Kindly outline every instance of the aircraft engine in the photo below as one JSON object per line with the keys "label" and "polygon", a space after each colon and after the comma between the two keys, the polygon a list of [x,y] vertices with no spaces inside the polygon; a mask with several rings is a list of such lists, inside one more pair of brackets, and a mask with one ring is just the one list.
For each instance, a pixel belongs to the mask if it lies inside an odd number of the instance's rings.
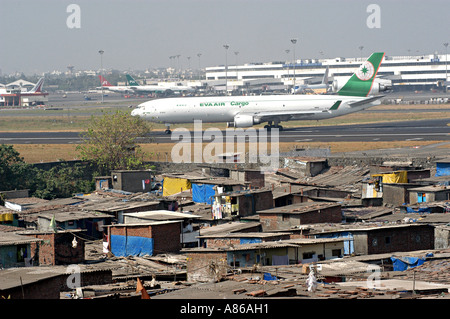
{"label": "aircraft engine", "polygon": [[255,124],[255,123],[254,119],[252,115],[239,115],[239,114],[234,117],[234,127],[238,128],[251,127]]}
{"label": "aircraft engine", "polygon": [[[381,80],[376,79],[373,83],[373,84],[372,88],[369,94],[375,94],[389,90],[392,88],[391,81],[387,80]],[[339,79],[335,79],[332,84],[332,90],[335,94],[336,93],[345,85],[348,80],[348,78],[343,78]]]}

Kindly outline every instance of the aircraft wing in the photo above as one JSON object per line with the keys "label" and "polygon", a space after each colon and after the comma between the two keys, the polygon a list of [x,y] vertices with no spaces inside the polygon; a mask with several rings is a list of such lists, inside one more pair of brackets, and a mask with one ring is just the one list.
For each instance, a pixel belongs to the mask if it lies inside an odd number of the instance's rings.
{"label": "aircraft wing", "polygon": [[341,100],[337,100],[329,109],[321,110],[285,111],[269,111],[249,113],[238,113],[244,115],[252,115],[253,117],[261,122],[272,121],[276,119],[282,121],[287,121],[295,118],[297,119],[303,116],[308,116],[314,114],[321,114],[325,112],[328,113],[334,110],[337,110],[342,102]]}
{"label": "aircraft wing", "polygon": [[348,102],[347,104],[351,107],[355,107],[370,103],[371,102],[375,101],[385,96],[383,95],[379,95],[377,96],[369,97],[365,99],[353,102]]}

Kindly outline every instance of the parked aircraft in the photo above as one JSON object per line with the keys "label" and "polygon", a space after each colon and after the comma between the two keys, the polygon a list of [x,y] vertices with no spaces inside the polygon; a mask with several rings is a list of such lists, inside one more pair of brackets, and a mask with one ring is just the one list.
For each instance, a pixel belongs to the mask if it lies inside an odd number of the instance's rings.
{"label": "parked aircraft", "polygon": [[379,99],[383,96],[369,96],[379,91],[372,89],[380,65],[384,57],[384,52],[375,52],[366,60],[343,86],[336,95],[301,95],[297,94],[285,95],[237,96],[195,97],[156,99],[140,104],[131,114],[153,122],[166,124],[166,133],[171,134],[170,125],[177,123],[192,123],[196,120],[200,120],[206,123],[227,122],[228,126],[241,127],[249,127],[267,122],[266,129],[277,128],[282,131],[281,121],[318,120],[331,118],[344,115],[362,110],[380,103]]}
{"label": "parked aircraft", "polygon": [[296,86],[294,93],[295,94],[303,93],[321,94],[325,94],[328,92],[329,86],[329,69],[327,65],[324,75],[320,84],[307,84]]}
{"label": "parked aircraft", "polygon": [[166,84],[156,85],[139,85],[135,79],[131,76],[127,74],[127,79],[130,85],[136,93],[164,93],[168,94],[172,93],[193,92],[195,91],[195,88],[191,87],[192,86],[174,85],[170,84],[164,85]]}

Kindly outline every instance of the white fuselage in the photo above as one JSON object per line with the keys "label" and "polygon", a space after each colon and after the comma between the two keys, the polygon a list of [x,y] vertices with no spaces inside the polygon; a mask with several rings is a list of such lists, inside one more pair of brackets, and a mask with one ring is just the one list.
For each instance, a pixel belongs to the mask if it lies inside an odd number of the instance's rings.
{"label": "white fuselage", "polygon": [[[330,118],[356,112],[369,107],[379,104],[378,101],[373,102],[356,107],[351,107],[346,103],[359,101],[365,99],[365,97],[344,96],[334,95],[269,95],[267,96],[192,97],[182,98],[173,98],[157,99],[140,104],[136,109],[132,111],[132,115],[139,116],[152,122],[172,124],[179,123],[191,123],[195,120],[200,120],[205,123],[224,122],[233,122],[236,115],[241,114],[257,115],[260,113],[269,113],[273,112],[275,118],[280,114],[293,114],[289,120],[318,120]],[[328,110],[338,101],[342,101],[337,110]],[[304,114],[298,114],[304,112]]]}
{"label": "white fuselage", "polygon": [[191,87],[185,86],[174,86],[154,85],[146,85],[142,86],[136,86],[132,88],[136,91],[145,92],[162,92],[171,91],[176,92],[189,91],[193,91],[195,90]]}
{"label": "white fuselage", "polygon": [[104,86],[103,89],[108,90],[113,92],[122,93],[132,92],[133,91],[132,87],[126,86],[113,86],[107,87],[109,86]]}

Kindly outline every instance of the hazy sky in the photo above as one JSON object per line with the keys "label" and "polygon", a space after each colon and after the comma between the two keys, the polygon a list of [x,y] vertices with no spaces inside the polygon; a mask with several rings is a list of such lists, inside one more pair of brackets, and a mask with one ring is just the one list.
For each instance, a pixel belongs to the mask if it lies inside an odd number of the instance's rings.
{"label": "hazy sky", "polygon": [[[199,64],[203,67],[225,64],[225,44],[230,45],[227,56],[229,65],[236,63],[234,51],[238,51],[238,63],[277,61],[292,59],[293,49],[290,39],[297,38],[296,58],[339,57],[360,57],[359,46],[364,46],[362,53],[365,58],[373,51],[385,51],[387,55],[401,55],[418,54],[445,53],[443,42],[450,42],[450,0],[444,0],[340,0],[113,0],[0,0],[0,68],[4,75],[16,71],[32,74],[55,70],[66,71],[69,64],[78,69],[100,69],[99,49],[104,50],[103,67],[122,70],[177,66],[177,59],[170,61],[169,56],[180,55],[179,63],[182,68],[187,68],[189,55],[191,67],[196,69],[199,65],[197,54],[202,53]],[[66,10],[71,3],[80,7],[80,16],[74,16],[77,12]],[[375,4],[380,10],[366,12],[370,4]],[[79,28],[69,28],[67,20],[79,24]],[[380,27],[370,28],[367,23],[368,18]],[[289,56],[284,52],[290,48]]]}

